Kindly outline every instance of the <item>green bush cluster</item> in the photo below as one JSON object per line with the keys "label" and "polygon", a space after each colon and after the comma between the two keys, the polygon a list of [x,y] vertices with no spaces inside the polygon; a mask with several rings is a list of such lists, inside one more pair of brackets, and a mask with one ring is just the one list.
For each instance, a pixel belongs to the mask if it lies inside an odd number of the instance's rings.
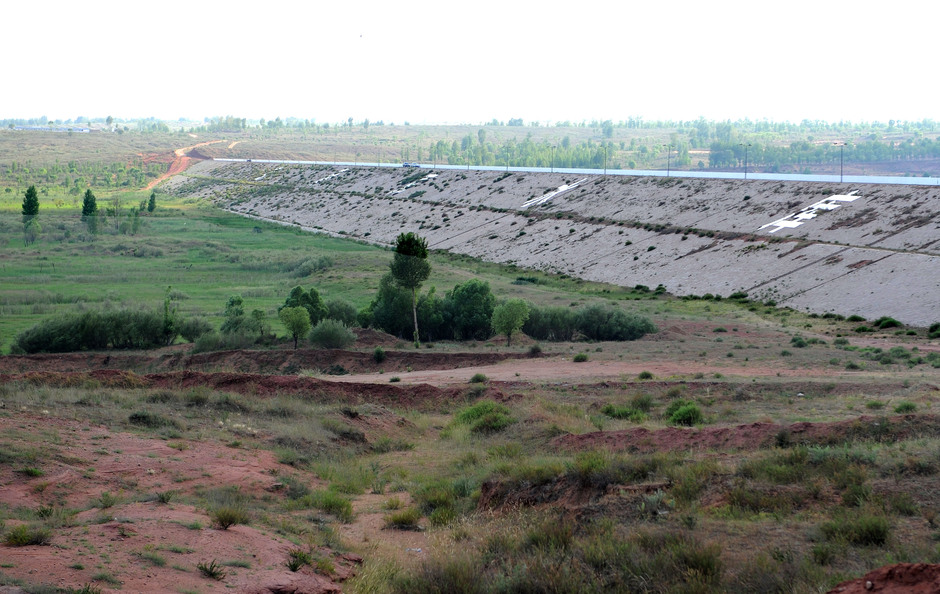
{"label": "green bush cluster", "polygon": [[675,425],[691,426],[702,423],[704,419],[701,411],[697,405],[690,401],[682,399],[677,399],[669,404],[664,413],[665,418],[667,418],[669,423]]}
{"label": "green bush cluster", "polygon": [[341,321],[326,318],[318,322],[310,332],[310,340],[313,344],[322,348],[339,349],[345,348],[354,343],[356,339],[356,335]]}
{"label": "green bush cluster", "polygon": [[606,341],[625,341],[638,339],[649,333],[656,333],[656,326],[646,317],[630,314],[610,305],[594,304],[576,310],[560,307],[530,308],[529,318],[523,327],[523,332],[530,336],[539,340],[551,340],[566,341],[574,339],[578,334],[589,340]]}
{"label": "green bush cluster", "polygon": [[91,310],[59,315],[44,320],[38,324],[21,332],[15,339],[16,348],[26,353],[52,352],[69,352],[85,350],[151,348],[172,343],[178,334],[175,328],[166,326],[164,312],[154,310],[132,309],[122,309],[110,311]]}
{"label": "green bush cluster", "polygon": [[456,422],[470,426],[471,432],[488,434],[500,431],[513,424],[515,420],[506,406],[490,400],[484,400],[462,410],[456,416]]}

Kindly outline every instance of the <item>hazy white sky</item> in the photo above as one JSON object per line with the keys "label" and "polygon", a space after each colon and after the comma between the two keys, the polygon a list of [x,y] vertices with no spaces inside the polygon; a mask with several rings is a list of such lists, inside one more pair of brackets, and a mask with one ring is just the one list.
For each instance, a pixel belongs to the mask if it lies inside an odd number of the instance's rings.
{"label": "hazy white sky", "polygon": [[520,117],[527,121],[658,119],[764,119],[798,122],[805,118],[835,121],[940,120],[939,79],[934,71],[939,3],[933,1],[795,0],[786,2],[681,0],[662,2],[626,0],[446,2],[441,0],[300,2],[169,1],[160,3],[34,0],[6,5],[0,43],[4,64],[0,117],[155,117],[167,119],[230,115],[252,119],[294,116],[328,123],[349,118],[400,123],[476,123]]}

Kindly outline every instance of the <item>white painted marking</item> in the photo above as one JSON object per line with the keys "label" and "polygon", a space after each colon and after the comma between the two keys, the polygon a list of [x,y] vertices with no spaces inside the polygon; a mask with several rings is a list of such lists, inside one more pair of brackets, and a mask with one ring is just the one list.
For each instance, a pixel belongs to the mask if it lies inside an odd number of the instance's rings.
{"label": "white painted marking", "polygon": [[576,187],[587,180],[589,178],[584,178],[570,185],[564,184],[560,186],[555,190],[539,197],[530,199],[522,204],[522,208],[527,208],[531,206],[539,205],[544,203],[556,196],[575,188]]}
{"label": "white painted marking", "polygon": [[855,201],[859,197],[856,190],[846,195],[834,195],[808,206],[797,212],[762,226],[757,229],[762,230],[768,227],[776,227],[768,232],[773,233],[785,228],[795,228],[801,225],[805,222],[814,218],[823,211],[829,211],[834,210],[842,206],[842,203]]}

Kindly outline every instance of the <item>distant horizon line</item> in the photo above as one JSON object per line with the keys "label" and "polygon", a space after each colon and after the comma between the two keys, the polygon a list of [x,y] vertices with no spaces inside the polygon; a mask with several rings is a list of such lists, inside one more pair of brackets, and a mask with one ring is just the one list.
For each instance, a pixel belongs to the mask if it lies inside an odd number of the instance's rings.
{"label": "distant horizon line", "polygon": [[[678,118],[649,118],[642,116],[631,116],[626,119],[599,118],[585,119],[538,119],[512,118],[503,119],[491,118],[486,121],[412,121],[405,119],[397,121],[367,118],[353,119],[353,126],[361,126],[368,120],[369,125],[406,126],[491,126],[495,120],[499,126],[514,126],[510,122],[519,120],[522,124],[514,124],[520,127],[555,127],[566,123],[573,127],[610,122],[615,126],[629,123],[686,124],[700,121],[724,123],[749,123],[763,122],[774,124],[801,125],[805,122],[832,125],[894,125],[906,123],[921,123],[938,121],[930,117],[915,119],[900,119],[896,118],[859,120],[845,119],[836,120],[804,118],[798,121],[783,119],[740,117],[736,119],[726,118],[708,118],[702,115],[692,119]],[[276,115],[272,118],[250,118],[228,114],[222,115],[204,116],[200,118],[179,117],[175,118],[163,118],[155,116],[119,117],[106,115],[90,117],[82,115],[69,119],[51,118],[44,115],[33,117],[0,117],[0,122],[33,121],[44,121],[51,124],[61,125],[68,123],[104,123],[109,116],[116,122],[154,121],[167,123],[206,124],[215,119],[235,118],[244,120],[251,125],[258,126],[262,121],[268,122],[280,119],[285,122],[309,122],[316,125],[348,125],[349,117],[332,121],[306,117]]]}

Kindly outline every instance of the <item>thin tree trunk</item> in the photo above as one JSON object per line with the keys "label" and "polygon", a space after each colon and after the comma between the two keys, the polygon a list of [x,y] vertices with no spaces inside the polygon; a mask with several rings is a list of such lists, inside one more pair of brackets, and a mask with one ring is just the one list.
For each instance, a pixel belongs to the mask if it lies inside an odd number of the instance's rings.
{"label": "thin tree trunk", "polygon": [[414,331],[414,342],[417,346],[420,343],[418,326],[416,308],[416,288],[413,288],[413,309]]}

